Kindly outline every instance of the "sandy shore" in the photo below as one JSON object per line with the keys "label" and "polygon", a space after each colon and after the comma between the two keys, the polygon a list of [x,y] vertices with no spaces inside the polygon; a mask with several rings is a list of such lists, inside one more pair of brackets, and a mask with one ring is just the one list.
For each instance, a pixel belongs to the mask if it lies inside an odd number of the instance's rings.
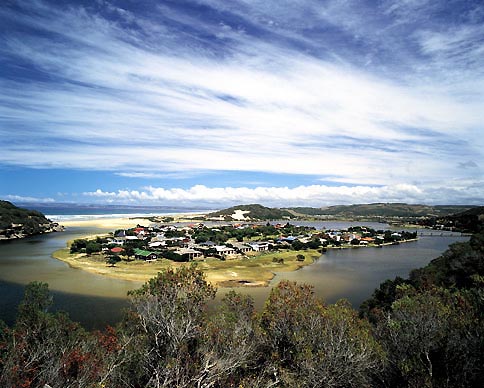
{"label": "sandy shore", "polygon": [[[145,218],[137,218],[123,217],[113,218],[99,217],[101,218],[96,218],[73,220],[57,221],[62,225],[66,227],[85,227],[108,228],[114,229],[119,228],[129,228],[134,227],[139,224],[146,226],[152,222]],[[192,221],[195,217],[199,217],[204,214],[197,213],[195,214],[179,214],[165,215],[159,217],[173,217],[175,222]]]}
{"label": "sandy shore", "polygon": [[66,227],[86,227],[107,228],[111,228],[113,229],[118,228],[127,228],[134,227],[138,224],[147,224],[151,223],[148,220],[140,218],[136,218],[132,219],[128,218],[98,218],[100,219],[79,220],[61,221],[61,224]]}

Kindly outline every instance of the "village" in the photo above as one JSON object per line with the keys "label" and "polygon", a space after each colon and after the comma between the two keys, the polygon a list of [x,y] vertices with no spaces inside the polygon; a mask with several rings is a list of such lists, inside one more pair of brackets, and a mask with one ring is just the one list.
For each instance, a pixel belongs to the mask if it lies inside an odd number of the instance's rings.
{"label": "village", "polygon": [[[133,228],[116,230],[108,236],[99,236],[94,239],[79,239],[71,242],[70,253],[102,254],[111,266],[122,260],[128,261],[133,260],[155,261],[159,259],[166,259],[176,262],[202,261],[211,258],[222,260],[232,260],[257,256],[268,251],[274,252],[291,250],[296,251],[317,250],[322,253],[329,248],[344,248],[368,246],[380,247],[387,244],[397,244],[403,241],[416,239],[418,234],[404,231],[398,232],[387,230],[376,230],[366,227],[352,227],[342,230],[317,230],[313,227],[293,225],[289,223],[212,223],[208,225],[200,223],[182,225],[157,223],[152,223],[148,226],[138,225]],[[303,255],[298,255],[301,261],[305,260]]]}

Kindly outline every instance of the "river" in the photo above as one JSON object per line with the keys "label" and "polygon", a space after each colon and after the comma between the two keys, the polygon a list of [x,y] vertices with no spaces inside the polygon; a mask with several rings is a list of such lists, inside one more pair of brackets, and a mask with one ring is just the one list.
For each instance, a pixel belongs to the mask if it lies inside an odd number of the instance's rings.
{"label": "river", "polygon": [[[100,328],[107,324],[114,324],[122,317],[122,308],[127,306],[126,295],[129,290],[140,287],[141,283],[112,279],[71,268],[66,264],[51,257],[53,251],[65,247],[66,241],[88,234],[105,233],[111,231],[97,228],[76,228],[72,227],[64,232],[32,237],[0,244],[0,318],[9,324],[13,322],[18,304],[22,298],[24,285],[32,281],[47,282],[54,296],[54,308],[68,312],[73,320],[78,321],[88,328]],[[406,277],[411,269],[423,266],[446,250],[449,244],[458,241],[466,241],[468,237],[425,236],[414,242],[380,248],[366,248],[330,250],[313,264],[294,272],[278,274],[270,284],[274,285],[283,279],[313,284],[317,294],[330,303],[342,298],[347,298],[356,309],[362,301],[369,297],[375,288],[384,280],[398,276]],[[241,288],[237,289],[253,296],[257,307],[261,307],[271,288]],[[350,227],[350,223],[335,223],[325,222],[314,226],[330,228]],[[371,227],[386,228],[381,224],[364,223]],[[218,299],[227,292],[226,288],[218,291]]]}

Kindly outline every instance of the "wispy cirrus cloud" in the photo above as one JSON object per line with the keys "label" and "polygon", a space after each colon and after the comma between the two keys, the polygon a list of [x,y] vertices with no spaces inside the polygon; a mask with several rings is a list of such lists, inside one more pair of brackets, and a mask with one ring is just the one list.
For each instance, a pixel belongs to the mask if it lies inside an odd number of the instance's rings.
{"label": "wispy cirrus cloud", "polygon": [[[7,22],[1,52],[8,63],[1,75],[0,117],[2,140],[1,164],[35,167],[110,170],[124,177],[162,179],[170,174],[193,175],[210,171],[246,171],[310,175],[320,179],[355,185],[384,186],[401,184],[422,186],[453,180],[481,182],[482,174],[484,79],[478,61],[484,59],[479,23],[479,5],[450,11],[449,21],[440,19],[442,5],[424,1],[382,2],[378,7],[366,2],[344,1],[262,2],[201,0],[186,4],[156,3],[128,9],[103,1],[90,6],[61,6],[47,1],[21,2],[0,11],[0,19]],[[468,15],[456,26],[452,11]],[[477,161],[474,168],[460,167],[471,159]]]}

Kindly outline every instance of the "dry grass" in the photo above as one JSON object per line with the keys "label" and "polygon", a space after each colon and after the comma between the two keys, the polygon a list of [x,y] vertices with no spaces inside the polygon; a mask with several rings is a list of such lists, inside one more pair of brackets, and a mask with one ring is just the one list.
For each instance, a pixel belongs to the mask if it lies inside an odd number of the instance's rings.
{"label": "dry grass", "polygon": [[[274,272],[287,272],[296,270],[306,265],[313,263],[321,254],[315,250],[306,251],[289,251],[265,253],[223,261],[215,258],[208,258],[204,261],[199,261],[196,265],[205,272],[208,281],[213,284],[219,286],[266,286],[274,276]],[[100,254],[94,254],[89,256],[85,254],[69,254],[69,248],[64,248],[53,253],[53,257],[68,263],[71,267],[85,270],[89,272],[125,280],[138,281],[147,281],[160,271],[169,267],[177,268],[181,266],[192,265],[192,263],[178,263],[165,259],[148,262],[138,260],[118,262],[114,267],[106,264],[104,256]],[[301,262],[296,259],[297,254],[304,254],[305,260]],[[277,263],[272,260],[275,259],[283,259],[284,263]]]}

